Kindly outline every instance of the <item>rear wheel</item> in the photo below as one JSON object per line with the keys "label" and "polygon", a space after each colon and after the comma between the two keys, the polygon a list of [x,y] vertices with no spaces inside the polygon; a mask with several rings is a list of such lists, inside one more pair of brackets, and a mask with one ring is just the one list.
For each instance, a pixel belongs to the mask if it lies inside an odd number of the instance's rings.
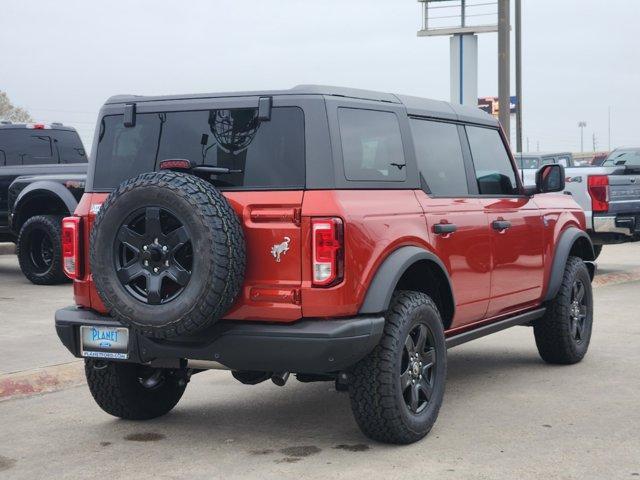
{"label": "rear wheel", "polygon": [[31,218],[25,222],[20,231],[17,243],[17,254],[21,270],[26,277],[33,283],[39,285],[49,285],[61,283],[68,281],[62,270],[61,239],[61,226],[62,216],[52,215],[39,215]]}
{"label": "rear wheel", "polygon": [[545,315],[534,324],[534,331],[536,343],[540,355],[547,363],[560,364],[571,364],[579,362],[585,355],[588,349],[592,330],[593,312],[593,298],[590,275],[584,262],[579,257],[569,257],[565,269],[562,283],[556,296],[547,307]]}
{"label": "rear wheel", "polygon": [[186,381],[180,371],[167,369],[157,369],[137,364],[109,362],[87,359],[85,363],[85,372],[89,388],[95,401],[106,413],[120,418],[132,420],[143,420],[155,418],[164,415],[174,408],[182,396],[186,387]]}
{"label": "rear wheel", "polygon": [[446,373],[446,351],[443,327],[438,309],[430,297],[420,292],[401,291],[395,294],[386,317],[386,324],[382,339],[372,352],[354,367],[349,388],[352,408],[357,422],[364,434],[375,440],[388,443],[407,444],[421,439],[429,432],[436,420],[443,399]]}

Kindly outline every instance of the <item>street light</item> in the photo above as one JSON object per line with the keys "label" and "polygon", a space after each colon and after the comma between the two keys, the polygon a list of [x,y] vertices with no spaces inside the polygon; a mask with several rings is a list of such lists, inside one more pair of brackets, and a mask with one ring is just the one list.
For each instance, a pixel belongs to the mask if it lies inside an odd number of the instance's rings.
{"label": "street light", "polygon": [[584,121],[580,121],[579,123],[578,121],[578,127],[580,128],[581,134],[581,138],[580,142],[581,148],[581,153],[585,152],[584,151],[584,146],[583,148],[584,140],[584,129],[587,125],[588,124]]}

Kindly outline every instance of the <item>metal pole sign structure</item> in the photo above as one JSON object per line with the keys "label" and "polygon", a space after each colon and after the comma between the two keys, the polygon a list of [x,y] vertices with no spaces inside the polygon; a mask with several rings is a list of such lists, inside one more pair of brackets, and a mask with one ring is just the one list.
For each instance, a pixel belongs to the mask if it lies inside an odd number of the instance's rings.
{"label": "metal pole sign structure", "polygon": [[476,107],[478,103],[478,33],[498,32],[497,13],[497,0],[417,0],[422,4],[423,16],[423,22],[422,29],[418,31],[418,36],[422,37],[439,36],[450,36],[450,63],[451,91],[450,97],[452,102]]}
{"label": "metal pole sign structure", "polygon": [[[452,102],[478,107],[478,51],[477,34],[482,33],[498,32],[498,56],[499,80],[498,91],[501,105],[510,105],[510,0],[417,0],[422,4],[423,18],[422,29],[417,32],[419,37],[440,36],[450,36],[450,97]],[[510,108],[499,108],[499,117],[507,138],[510,140]]]}

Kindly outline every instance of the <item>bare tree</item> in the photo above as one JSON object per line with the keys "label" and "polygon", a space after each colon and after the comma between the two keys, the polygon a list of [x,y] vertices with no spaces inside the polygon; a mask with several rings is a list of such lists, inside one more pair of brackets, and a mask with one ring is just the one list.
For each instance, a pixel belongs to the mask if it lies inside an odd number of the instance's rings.
{"label": "bare tree", "polygon": [[5,92],[0,91],[0,119],[4,120],[8,120],[14,122],[32,122],[33,120],[30,114],[24,109],[13,105]]}

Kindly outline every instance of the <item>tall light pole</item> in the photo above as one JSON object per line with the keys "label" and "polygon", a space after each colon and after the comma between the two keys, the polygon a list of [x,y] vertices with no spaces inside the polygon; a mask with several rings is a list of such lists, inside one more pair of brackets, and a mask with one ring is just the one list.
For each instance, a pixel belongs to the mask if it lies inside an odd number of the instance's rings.
{"label": "tall light pole", "polygon": [[505,134],[507,140],[510,141],[510,0],[498,0],[498,80],[499,102],[499,119]]}
{"label": "tall light pole", "polygon": [[609,105],[608,110],[608,150],[611,151],[611,108]]}
{"label": "tall light pole", "polygon": [[522,53],[521,12],[521,0],[515,0],[515,67],[516,99],[516,152],[522,152],[523,144],[522,119],[522,107],[523,103],[522,92]]}
{"label": "tall light pole", "polygon": [[584,121],[580,121],[579,123],[578,121],[578,126],[580,129],[581,134],[580,141],[581,153],[585,152],[584,151],[584,129],[587,125],[588,124]]}

